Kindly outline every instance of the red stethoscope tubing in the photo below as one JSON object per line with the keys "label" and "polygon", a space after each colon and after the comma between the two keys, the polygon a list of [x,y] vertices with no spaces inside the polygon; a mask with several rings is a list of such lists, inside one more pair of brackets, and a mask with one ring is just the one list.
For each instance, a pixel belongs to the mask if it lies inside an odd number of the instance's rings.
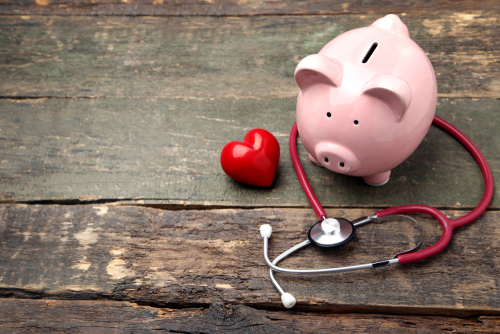
{"label": "red stethoscope tubing", "polygon": [[[476,208],[465,216],[452,220],[448,219],[444,214],[437,209],[429,206],[421,205],[412,205],[400,206],[386,209],[376,212],[377,217],[381,218],[386,216],[398,214],[405,214],[414,212],[425,213],[435,218],[442,226],[442,235],[439,241],[431,247],[412,253],[402,254],[397,256],[400,264],[415,262],[437,254],[444,249],[451,239],[454,229],[465,225],[477,219],[487,208],[492,199],[494,188],[492,173],[486,160],[482,154],[472,141],[456,128],[439,117],[434,116],[433,123],[450,134],[463,144],[472,155],[477,162],[483,175],[485,184],[485,188],[482,200]],[[298,132],[296,123],[294,123],[290,135],[289,148],[292,161],[301,185],[310,203],[320,220],[327,217],[326,213],[314,193],[306,177],[298,156],[296,145],[296,140]]]}

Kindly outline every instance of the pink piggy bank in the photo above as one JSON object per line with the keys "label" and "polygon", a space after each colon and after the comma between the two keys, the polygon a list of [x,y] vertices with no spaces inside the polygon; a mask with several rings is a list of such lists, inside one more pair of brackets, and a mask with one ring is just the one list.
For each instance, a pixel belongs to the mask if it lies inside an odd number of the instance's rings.
{"label": "pink piggy bank", "polygon": [[433,67],[422,49],[410,39],[407,27],[397,16],[390,14],[374,22],[371,26],[352,30],[342,34],[331,41],[317,54],[308,56],[299,63],[295,71],[295,79],[300,89],[297,102],[297,125],[301,140],[313,162],[335,172],[353,176],[361,176],[369,185],[384,185],[389,179],[391,170],[408,158],[421,142],[432,124],[437,100],[437,84]]}

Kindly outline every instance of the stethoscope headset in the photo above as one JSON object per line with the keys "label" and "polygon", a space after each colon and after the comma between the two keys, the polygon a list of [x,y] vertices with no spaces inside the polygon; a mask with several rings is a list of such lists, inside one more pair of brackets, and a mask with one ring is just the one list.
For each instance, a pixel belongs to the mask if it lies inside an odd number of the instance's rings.
{"label": "stethoscope headset", "polygon": [[[260,233],[264,240],[264,257],[270,268],[270,278],[273,285],[280,294],[283,305],[287,308],[292,308],[297,300],[290,294],[285,292],[274,278],[273,271],[297,274],[310,274],[351,271],[362,269],[386,267],[391,264],[406,264],[422,260],[438,253],[444,249],[452,238],[453,230],[465,225],[477,219],[487,208],[492,199],[494,187],[492,173],[484,157],[472,141],[455,127],[438,117],[434,115],[433,123],[455,137],[472,155],[478,164],[483,175],[485,184],[484,194],[480,203],[474,210],[462,217],[455,219],[449,219],[440,211],[433,207],[422,205],[408,205],[389,208],[376,212],[374,216],[360,218],[351,222],[342,218],[327,218],[326,213],[315,195],[306,177],[298,156],[296,142],[298,132],[296,122],[293,126],[290,134],[289,147],[291,158],[300,183],[307,197],[319,220],[310,229],[308,233],[308,239],[284,252],[271,262],[268,256],[268,244],[273,228],[268,224],[260,226]],[[421,245],[423,241],[423,231],[422,238],[415,248],[395,255],[392,259],[377,262],[345,267],[318,269],[290,269],[277,266],[279,262],[296,251],[310,244],[325,248],[332,248],[346,244],[354,237],[356,228],[365,224],[393,215],[403,215],[410,213],[424,213],[433,217],[442,225],[442,235],[438,242],[432,246],[415,252]],[[410,219],[417,224],[413,218],[405,217]]]}

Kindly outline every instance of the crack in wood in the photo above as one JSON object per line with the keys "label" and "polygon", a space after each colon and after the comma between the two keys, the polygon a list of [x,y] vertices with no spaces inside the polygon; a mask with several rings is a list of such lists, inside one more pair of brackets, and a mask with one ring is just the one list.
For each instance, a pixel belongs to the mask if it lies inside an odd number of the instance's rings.
{"label": "crack in wood", "polygon": [[453,329],[466,332],[491,333],[500,325],[500,317],[483,315],[464,318],[442,316],[398,315],[323,312],[325,313],[262,310],[243,305],[235,305],[219,302],[213,302],[203,307],[189,308],[159,308],[118,301],[74,301],[11,299],[0,302],[0,331],[7,332],[38,329],[48,332],[72,332],[83,327],[90,332],[102,332],[108,330],[123,332],[150,332],[165,331],[179,333],[239,333],[243,332],[262,333],[334,332],[341,333],[356,333],[379,332],[383,328],[383,333],[436,333]]}

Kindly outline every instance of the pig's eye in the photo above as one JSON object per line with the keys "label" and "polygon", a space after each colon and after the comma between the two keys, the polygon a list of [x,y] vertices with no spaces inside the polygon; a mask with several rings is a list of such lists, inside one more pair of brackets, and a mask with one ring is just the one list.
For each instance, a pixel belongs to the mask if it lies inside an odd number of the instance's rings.
{"label": "pig's eye", "polygon": [[359,124],[359,121],[358,120],[354,120],[354,124],[357,125]]}
{"label": "pig's eye", "polygon": [[331,117],[331,113],[329,112],[327,112],[327,117],[330,118]]}

